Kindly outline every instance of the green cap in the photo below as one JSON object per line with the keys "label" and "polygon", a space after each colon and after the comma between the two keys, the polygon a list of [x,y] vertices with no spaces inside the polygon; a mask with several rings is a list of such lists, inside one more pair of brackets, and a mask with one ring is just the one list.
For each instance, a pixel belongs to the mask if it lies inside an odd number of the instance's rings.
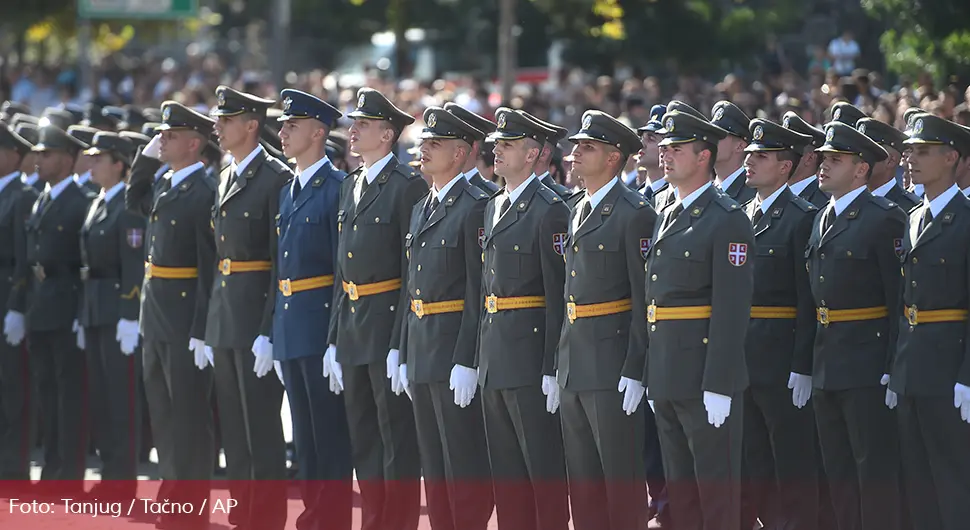
{"label": "green cap", "polygon": [[832,106],[831,122],[840,122],[850,126],[854,128],[859,120],[866,117],[866,114],[858,108],[847,102],[839,102]]}
{"label": "green cap", "polygon": [[357,93],[358,98],[356,109],[346,115],[354,119],[369,119],[389,121],[396,129],[401,130],[415,121],[411,115],[398,108],[392,103],[380,92],[371,88],[363,87]]}
{"label": "green cap", "polygon": [[44,125],[39,130],[39,140],[31,150],[38,152],[42,152],[52,150],[62,150],[74,153],[87,148],[87,145],[60,128],[54,125]]}
{"label": "green cap", "polygon": [[857,130],[884,147],[889,147],[901,153],[905,148],[903,143],[907,138],[906,134],[889,125],[872,118],[863,118],[858,121],[856,125]]}
{"label": "green cap", "polygon": [[545,143],[547,137],[554,133],[524,115],[506,107],[502,107],[496,110],[497,126],[496,131],[490,134],[488,138],[494,140],[503,140],[512,141],[526,138],[530,138],[541,144]]}
{"label": "green cap", "polygon": [[546,138],[546,142],[555,145],[568,135],[568,130],[555,124],[542,120],[523,110],[515,111],[545,128],[547,130],[551,132]]}
{"label": "green cap", "polygon": [[135,146],[129,139],[114,132],[101,131],[95,135],[90,148],[84,151],[84,155],[95,156],[104,153],[111,153],[129,165],[134,155]]}
{"label": "green cap", "polygon": [[665,136],[657,145],[661,146],[688,143],[696,141],[701,141],[709,144],[715,145],[729,134],[727,131],[691,114],[678,111],[668,111],[662,120],[664,128],[656,132]]}
{"label": "green cap", "polygon": [[746,141],[750,141],[749,130],[750,119],[737,105],[725,100],[717,102],[713,107],[711,123],[733,135],[738,137]]}
{"label": "green cap", "polygon": [[194,110],[174,101],[166,101],[161,105],[162,113],[162,123],[157,127],[156,131],[175,130],[192,130],[197,132],[206,138],[210,136],[215,124],[214,120]]}
{"label": "green cap", "polygon": [[838,121],[829,123],[825,126],[826,136],[825,143],[815,151],[822,152],[849,154],[858,156],[871,165],[886,159],[889,155],[881,146],[854,128],[844,123]]}
{"label": "green cap", "polygon": [[132,131],[121,131],[119,134],[120,136],[129,140],[136,149],[142,148],[145,146],[151,141],[151,137],[141,133]]}
{"label": "green cap", "polygon": [[493,133],[498,129],[497,124],[473,112],[468,110],[453,102],[448,102],[442,107],[447,111],[455,115],[460,119],[481,131],[486,135]]}
{"label": "green cap", "polygon": [[902,142],[907,145],[921,144],[940,145],[946,145],[955,149],[963,156],[970,155],[970,138],[966,129],[955,123],[928,113],[914,115],[912,128],[909,133],[909,137]]}
{"label": "green cap", "polygon": [[26,104],[10,100],[6,100],[0,107],[0,120],[7,121],[16,114],[20,114],[31,115],[31,108]]}
{"label": "green cap", "polygon": [[44,112],[38,124],[39,127],[49,124],[53,125],[65,131],[72,125],[76,124],[74,114],[67,110],[50,107],[44,110]]}
{"label": "green cap", "polygon": [[760,118],[752,119],[749,125],[750,136],[751,140],[745,150],[747,152],[792,150],[800,155],[803,148],[812,143],[812,137],[784,127],[780,125]]}
{"label": "green cap", "polygon": [[72,125],[67,129],[67,133],[87,146],[90,146],[95,136],[100,131],[97,129],[92,127],[80,125]]}
{"label": "green cap", "polygon": [[33,146],[35,144],[39,142],[39,129],[36,124],[25,122],[21,122],[15,126],[14,131]]}
{"label": "green cap", "polygon": [[221,84],[215,91],[217,98],[218,106],[209,113],[212,117],[229,116],[233,116],[245,113],[252,113],[265,115],[266,110],[275,104],[275,100],[261,98],[254,95],[238,91],[230,87]]}
{"label": "green cap", "polygon": [[816,147],[822,146],[825,141],[825,132],[822,130],[811,125],[803,119],[796,112],[789,111],[784,114],[782,123],[783,127],[790,129],[801,134],[810,136],[812,139],[812,145]]}
{"label": "green cap", "polygon": [[0,148],[11,149],[18,152],[22,155],[30,151],[32,147],[31,143],[18,134],[8,125],[6,123],[0,122]]}
{"label": "green cap", "polygon": [[426,126],[419,135],[419,139],[460,139],[471,145],[476,141],[485,137],[484,133],[441,107],[430,107],[425,110],[423,117]]}
{"label": "green cap", "polygon": [[627,157],[641,149],[641,143],[639,135],[629,127],[606,113],[594,110],[584,112],[581,130],[576,134],[569,137],[569,141],[576,142],[583,140],[592,140],[610,145],[618,149]]}
{"label": "green cap", "polygon": [[705,116],[699,111],[685,102],[678,100],[671,100],[666,107],[666,112],[669,113],[676,111],[692,115],[702,120],[707,121],[707,117]]}

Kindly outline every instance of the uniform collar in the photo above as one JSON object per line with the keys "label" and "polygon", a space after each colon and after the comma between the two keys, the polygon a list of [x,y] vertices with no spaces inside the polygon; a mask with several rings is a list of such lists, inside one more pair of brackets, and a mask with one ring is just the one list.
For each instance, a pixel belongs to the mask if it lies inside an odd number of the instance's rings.
{"label": "uniform collar", "polygon": [[719,179],[718,185],[722,190],[727,191],[738,177],[741,175],[744,170],[743,166],[738,169],[722,180]]}
{"label": "uniform collar", "polygon": [[433,186],[432,190],[436,191],[436,195],[439,203],[443,202],[448,193],[453,186],[457,183],[460,178],[464,178],[464,173],[460,173],[446,184],[441,190],[436,190]]}
{"label": "uniform collar", "polygon": [[601,201],[602,201],[612,188],[612,187],[618,183],[619,179],[618,177],[613,177],[609,182],[590,196],[587,189],[587,195],[589,196],[589,201],[592,209],[595,209]]}
{"label": "uniform collar", "polygon": [[760,207],[763,214],[767,214],[768,211],[772,204],[788,187],[787,185],[783,185],[763,201],[761,202]]}
{"label": "uniform collar", "polygon": [[374,165],[369,167],[365,167],[365,172],[368,185],[373,183],[393,156],[393,153],[389,153],[381,159],[374,163]]}
{"label": "uniform collar", "polygon": [[473,177],[477,174],[479,174],[478,168],[477,167],[473,167],[472,169],[465,173],[464,174],[465,178],[470,182]]}
{"label": "uniform collar", "polygon": [[548,174],[549,176],[549,171],[547,170],[540,175],[536,175],[534,172],[533,175],[536,176],[540,181],[543,180]]}
{"label": "uniform collar", "polygon": [[38,173],[35,172],[28,175],[24,173],[23,180],[24,184],[32,186],[38,181],[39,177]]}
{"label": "uniform collar", "polygon": [[307,168],[299,173],[298,177],[301,189],[306,186],[312,176],[321,168],[325,165],[330,163],[329,157],[325,155],[325,156]]}
{"label": "uniform collar", "polygon": [[830,198],[830,204],[834,205],[835,215],[839,215],[843,211],[860,195],[866,190],[866,186],[862,185],[837,199],[834,196]]}
{"label": "uniform collar", "polygon": [[71,185],[75,185],[74,179],[70,178],[65,178],[59,183],[52,187],[48,184],[46,188],[51,200],[56,199],[62,191]]}
{"label": "uniform collar", "polygon": [[534,173],[522,183],[513,190],[507,193],[509,198],[509,203],[514,203],[521,195],[524,191],[533,181],[539,179]]}
{"label": "uniform collar", "polygon": [[816,180],[816,175],[812,175],[792,184],[789,186],[793,194],[800,195],[810,184]]}
{"label": "uniform collar", "polygon": [[19,170],[0,178],[0,192],[11,182],[17,179],[21,174]]}
{"label": "uniform collar", "polygon": [[915,184],[913,187],[912,193],[920,197],[924,197],[924,188],[922,184]]}
{"label": "uniform collar", "polygon": [[102,189],[101,195],[105,203],[109,202],[112,198],[125,189],[125,181],[121,181],[107,190]]}
{"label": "uniform collar", "polygon": [[172,188],[177,186],[190,175],[196,171],[204,168],[204,163],[200,161],[177,171],[166,177],[170,179]]}
{"label": "uniform collar", "polygon": [[953,198],[961,191],[957,185],[953,183],[953,185],[930,202],[929,198],[924,196],[923,201],[929,208],[934,218],[938,217],[942,211]]}
{"label": "uniform collar", "polygon": [[970,197],[970,187],[964,188],[966,189],[961,190],[964,195]]}
{"label": "uniform collar", "polygon": [[90,170],[80,174],[75,174],[73,178],[74,182],[79,186],[83,185],[90,181],[91,177],[91,172]]}
{"label": "uniform collar", "polygon": [[888,193],[896,184],[895,179],[890,179],[888,182],[882,185],[871,192],[874,196],[885,197]]}
{"label": "uniform collar", "polygon": [[237,176],[241,176],[245,171],[248,166],[255,158],[259,153],[264,151],[262,145],[257,144],[256,148],[245,157],[241,162],[236,164],[234,160],[234,171]]}
{"label": "uniform collar", "polygon": [[667,184],[665,179],[666,178],[662,177],[655,181],[649,183],[649,186],[652,192],[656,192],[660,189]]}
{"label": "uniform collar", "polygon": [[709,188],[713,186],[713,181],[708,181],[699,188],[680,201],[680,203],[684,209],[688,208],[695,200]]}

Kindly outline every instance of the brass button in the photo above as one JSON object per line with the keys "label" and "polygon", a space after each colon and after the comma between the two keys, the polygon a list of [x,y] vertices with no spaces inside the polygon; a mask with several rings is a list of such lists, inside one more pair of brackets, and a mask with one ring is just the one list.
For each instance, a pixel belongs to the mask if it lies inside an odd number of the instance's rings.
{"label": "brass button", "polygon": [[659,249],[656,250],[656,255],[659,256],[661,255],[661,250]]}
{"label": "brass button", "polygon": [[847,251],[846,253],[847,257],[851,257],[852,256],[852,252],[851,251]]}
{"label": "brass button", "polygon": [[494,269],[490,269],[490,274],[494,275],[495,273]]}
{"label": "brass button", "polygon": [[914,289],[917,285],[917,283],[915,280],[911,282],[912,287],[914,287]]}
{"label": "brass button", "polygon": [[603,250],[604,249],[604,245],[603,244],[599,244],[598,247],[599,250]]}
{"label": "brass button", "polygon": [[685,251],[684,254],[685,257],[689,257],[690,256],[690,252],[689,251]]}
{"label": "brass button", "polygon": [[420,289],[416,289],[415,292],[415,294],[419,296],[421,295],[421,291]]}
{"label": "brass button", "polygon": [[174,225],[172,226],[176,225],[176,220],[172,219],[171,221],[171,225]]}
{"label": "brass button", "polygon": [[945,263],[945,258],[941,258],[940,261],[941,264]]}
{"label": "brass button", "polygon": [[656,276],[658,275],[654,274],[651,276],[651,280],[654,281],[656,281],[658,277]]}
{"label": "brass button", "polygon": [[570,295],[569,297],[570,301],[574,301],[574,295]]}
{"label": "brass button", "polygon": [[288,303],[285,303],[284,305],[284,309],[288,309]]}
{"label": "brass button", "polygon": [[769,249],[768,253],[770,254],[768,255],[773,255],[774,253],[774,249]]}
{"label": "brass button", "polygon": [[420,271],[422,270],[422,266],[420,265],[421,264],[417,265],[417,270]]}
{"label": "brass button", "polygon": [[227,215],[227,213],[224,209],[221,213],[222,217],[226,217]]}
{"label": "brass button", "polygon": [[572,271],[571,272],[571,276],[574,277],[576,276],[576,271],[574,270]]}
{"label": "brass button", "polygon": [[225,235],[221,235],[220,238],[221,241],[225,241]]}
{"label": "brass button", "polygon": [[157,222],[158,221],[158,217],[157,214],[153,217],[153,221]]}
{"label": "brass button", "polygon": [[356,311],[357,310],[353,307],[351,307],[351,313],[355,313]]}
{"label": "brass button", "polygon": [[375,223],[379,223],[380,222],[380,218],[379,217],[375,217]]}
{"label": "brass button", "polygon": [[517,245],[516,244],[513,248],[514,251],[518,251],[519,250],[519,246]]}
{"label": "brass button", "polygon": [[183,292],[185,291],[181,292],[181,297],[186,298],[187,296],[187,292]]}
{"label": "brass button", "polygon": [[288,257],[288,251],[284,251],[284,258],[287,257]]}
{"label": "brass button", "polygon": [[825,259],[825,254],[823,253],[821,253],[820,256],[821,259]]}
{"label": "brass button", "polygon": [[422,242],[421,245],[421,247],[425,247],[426,243],[427,242]]}
{"label": "brass button", "polygon": [[226,282],[224,281],[222,281],[221,284],[222,287],[226,287]]}
{"label": "brass button", "polygon": [[441,245],[445,245],[446,243],[445,239],[442,239],[441,241]]}
{"label": "brass button", "polygon": [[579,248],[578,250],[578,245],[574,245],[573,250],[575,251],[573,252],[578,252]]}
{"label": "brass button", "polygon": [[348,258],[353,258],[353,256],[352,252],[348,252],[348,255],[347,253]]}
{"label": "brass button", "polygon": [[709,340],[707,337],[705,337],[702,339],[702,343],[704,344],[708,344]]}
{"label": "brass button", "polygon": [[819,282],[824,282],[824,276],[820,276],[819,278]]}
{"label": "brass button", "polygon": [[656,331],[656,325],[654,324],[653,326],[652,324],[650,330],[652,331]]}
{"label": "brass button", "polygon": [[913,257],[912,262],[913,263],[915,264],[918,263],[918,259],[915,257]]}
{"label": "brass button", "polygon": [[820,303],[822,307],[825,307],[827,305],[825,301],[823,300],[822,299]]}
{"label": "brass button", "polygon": [[355,232],[358,228],[356,224],[353,225],[353,229]]}
{"label": "brass button", "polygon": [[538,328],[534,328],[534,333],[537,333],[538,332]]}
{"label": "brass button", "polygon": [[244,212],[244,217],[248,217],[247,218],[249,217],[249,212]]}
{"label": "brass button", "polygon": [[306,217],[305,222],[309,223],[307,222],[309,222],[309,217]]}
{"label": "brass button", "polygon": [[877,338],[881,337],[881,332],[876,332],[876,334]]}

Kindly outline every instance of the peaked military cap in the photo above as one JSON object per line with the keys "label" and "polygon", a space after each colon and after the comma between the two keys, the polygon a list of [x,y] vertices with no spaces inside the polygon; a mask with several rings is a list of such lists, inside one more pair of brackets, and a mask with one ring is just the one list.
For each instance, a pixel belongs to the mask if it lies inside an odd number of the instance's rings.
{"label": "peaked military cap", "polygon": [[966,129],[955,123],[927,113],[913,115],[913,124],[908,137],[902,142],[907,145],[919,144],[946,145],[955,149],[963,156],[970,155],[970,138]]}
{"label": "peaked military cap", "polygon": [[33,116],[28,114],[17,113],[9,120],[9,124],[15,127],[22,123],[27,123],[32,124],[36,126],[39,122],[39,118]]}
{"label": "peaked military cap", "polygon": [[671,100],[666,106],[666,114],[676,111],[692,115],[702,120],[707,121],[707,117],[705,116],[699,111],[685,102],[678,100]]}
{"label": "peaked military cap", "polygon": [[692,114],[676,111],[666,113],[663,119],[664,128],[656,132],[666,136],[657,144],[661,146],[667,145],[689,143],[695,141],[701,141],[709,144],[715,145],[729,133],[725,130],[703,119],[697,117]]}
{"label": "peaked military cap", "polygon": [[378,91],[368,87],[362,87],[357,94],[357,104],[355,110],[349,113],[348,117],[355,119],[371,119],[388,121],[399,130],[415,122],[413,117],[397,107]]}
{"label": "peaked military cap", "polygon": [[161,105],[162,113],[162,123],[157,127],[156,131],[175,130],[192,130],[207,138],[211,135],[213,128],[215,124],[214,120],[194,110],[174,101],[166,101]]}
{"label": "peaked military cap", "polygon": [[274,100],[261,98],[254,95],[238,91],[228,86],[221,85],[216,88],[217,106],[210,113],[211,117],[233,116],[245,113],[265,114],[268,108],[276,103]]}
{"label": "peaked military cap", "polygon": [[653,133],[663,128],[662,119],[667,112],[667,106],[660,104],[651,107],[648,121],[645,125],[638,128],[637,133],[642,134],[648,132]]}
{"label": "peaked military cap", "polygon": [[39,140],[31,150],[39,152],[54,150],[63,150],[74,153],[89,147],[76,137],[70,135],[65,131],[54,125],[49,124],[39,128]]}
{"label": "peaked military cap", "polygon": [[95,135],[90,148],[84,151],[85,155],[95,156],[104,153],[111,153],[129,165],[134,155],[135,146],[129,139],[114,132],[100,131]]}
{"label": "peaked military cap", "polygon": [[632,129],[608,114],[595,110],[588,110],[583,114],[582,127],[578,133],[569,137],[569,141],[576,142],[583,140],[592,140],[610,145],[618,149],[626,156],[638,151],[642,146],[640,138]]}
{"label": "peaked military cap", "polygon": [[25,122],[21,122],[14,128],[15,132],[32,145],[33,145],[39,142],[39,130],[36,124]]}
{"label": "peaked military cap", "polygon": [[759,118],[755,118],[749,123],[750,136],[751,140],[745,150],[747,152],[792,150],[800,155],[804,147],[812,143],[812,137],[784,127],[778,124]]}
{"label": "peaked military cap", "polygon": [[476,141],[485,137],[484,133],[441,107],[430,107],[425,110],[423,117],[426,126],[418,138],[425,139],[460,139],[471,145]]}
{"label": "peaked military cap", "polygon": [[95,136],[99,131],[94,128],[81,125],[72,125],[67,129],[67,133],[87,146],[90,146]]}
{"label": "peaked military cap", "polygon": [[847,154],[858,156],[871,165],[886,159],[889,155],[881,146],[851,126],[839,121],[835,121],[825,125],[826,136],[825,143],[815,151],[825,153],[825,152]]}
{"label": "peaked military cap", "polygon": [[151,141],[151,137],[144,134],[137,132],[124,130],[126,131],[120,131],[119,135],[124,138],[127,138],[132,144],[136,150],[140,149],[144,147]]}
{"label": "peaked military cap", "polygon": [[530,138],[541,144],[545,142],[547,137],[554,134],[554,131],[547,129],[538,123],[530,119],[524,115],[506,107],[502,107],[496,110],[496,117],[498,124],[497,130],[490,134],[488,137],[494,140],[505,140],[510,141]]}
{"label": "peaked military cap", "polygon": [[497,123],[491,121],[453,102],[448,102],[443,107],[445,110],[454,114],[460,119],[471,125],[475,128],[483,132],[486,136],[495,132],[498,128]]}
{"label": "peaked military cap", "polygon": [[293,119],[316,119],[331,128],[342,115],[338,109],[314,95],[294,89],[284,89],[280,94],[283,105],[283,111],[277,121],[283,122]]}
{"label": "peaked military cap", "polygon": [[569,134],[567,129],[541,119],[523,110],[517,110],[518,113],[538,124],[550,132],[548,133],[546,138],[546,142],[555,145]]}
{"label": "peaked military cap", "polygon": [[733,135],[741,138],[746,141],[750,141],[749,130],[750,118],[735,104],[725,100],[717,102],[713,107],[711,123]]}
{"label": "peaked military cap", "polygon": [[47,108],[38,122],[38,126],[42,128],[46,125],[51,124],[65,131],[72,125],[76,123],[74,115],[67,110],[54,108]]}
{"label": "peaked military cap", "polygon": [[272,156],[280,160],[285,160],[287,159],[282,150],[282,144],[277,131],[273,128],[265,124],[260,131],[259,139],[262,146]]}
{"label": "peaked military cap", "polygon": [[105,112],[106,109],[113,109],[109,107],[104,108],[99,105],[93,103],[89,103],[85,106],[83,119],[80,124],[87,127],[91,127],[104,130],[116,130],[117,126],[120,121],[119,117]]}
{"label": "peaked military cap", "polygon": [[348,141],[347,136],[341,132],[335,131],[330,134],[327,139],[327,143],[326,147],[328,155],[333,159],[342,158],[346,156]]}
{"label": "peaked military cap", "polygon": [[159,128],[162,124],[159,122],[155,122],[149,121],[142,125],[140,133],[147,136],[154,136],[158,132]]}
{"label": "peaked military cap", "polygon": [[74,103],[66,103],[55,108],[65,111],[71,115],[73,124],[80,124],[85,118],[85,107],[79,105]]}
{"label": "peaked military cap", "polygon": [[0,119],[7,121],[16,114],[31,115],[31,110],[28,105],[16,101],[6,100],[0,107]]}
{"label": "peaked military cap", "polygon": [[146,117],[143,109],[131,105],[122,106],[122,116],[118,126],[118,130],[126,130],[134,132],[140,131],[143,125],[149,121]]}
{"label": "peaked military cap", "polygon": [[856,125],[857,130],[884,147],[892,148],[901,153],[905,148],[903,141],[907,139],[907,135],[891,126],[872,118],[861,118]]}
{"label": "peaked military cap", "polygon": [[24,154],[32,149],[32,144],[18,134],[6,123],[0,122],[0,148],[11,149],[20,153],[20,154]]}
{"label": "peaked military cap", "polygon": [[919,107],[908,107],[903,113],[903,118],[907,130],[910,129],[913,121],[913,117],[918,114],[922,114],[927,113],[925,110]]}
{"label": "peaked military cap", "polygon": [[162,123],[162,111],[160,107],[152,107],[150,108],[144,108],[141,112],[145,119],[149,122]]}
{"label": "peaked military cap", "polygon": [[837,102],[832,108],[831,121],[844,123],[854,128],[859,120],[866,117],[866,114],[858,108],[847,102]]}
{"label": "peaked military cap", "polygon": [[279,118],[283,116],[283,112],[281,108],[270,107],[266,112],[266,116],[267,120],[265,125],[269,127],[275,131],[275,133],[279,133],[282,128],[283,122],[279,121]]}
{"label": "peaked military cap", "polygon": [[825,141],[825,131],[811,125],[803,119],[795,111],[787,111],[783,117],[783,127],[790,129],[801,134],[810,136],[812,139],[812,145],[816,147],[822,146]]}
{"label": "peaked military cap", "polygon": [[121,123],[125,122],[129,116],[129,112],[125,107],[117,106],[109,106],[102,107],[101,113],[113,121],[116,128],[120,127]]}

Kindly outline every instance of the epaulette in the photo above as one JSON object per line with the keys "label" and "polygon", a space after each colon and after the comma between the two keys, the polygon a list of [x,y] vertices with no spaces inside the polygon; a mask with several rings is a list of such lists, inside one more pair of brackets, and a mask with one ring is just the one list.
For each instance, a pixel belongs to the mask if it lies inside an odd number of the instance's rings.
{"label": "epaulette", "polygon": [[292,173],[289,167],[283,162],[276,158],[272,156],[268,156],[267,161],[268,165],[277,175],[287,173]]}
{"label": "epaulette", "polygon": [[[556,192],[549,188],[541,184],[537,189],[537,194],[547,202],[547,203],[552,204],[560,202],[563,202],[563,200]],[[497,193],[492,197],[501,195]]]}
{"label": "epaulette", "polygon": [[801,210],[805,212],[813,212],[819,209],[807,200],[797,195],[793,195],[789,202]]}
{"label": "epaulette", "polygon": [[890,200],[883,197],[879,197],[874,195],[870,195],[870,202],[875,204],[886,210],[891,210],[899,205],[895,202]]}
{"label": "epaulette", "polygon": [[399,174],[408,180],[412,180],[416,178],[423,178],[420,172],[416,169],[407,165],[402,163],[397,166],[393,172],[395,172]]}
{"label": "epaulette", "polygon": [[646,198],[638,192],[632,190],[628,190],[621,194],[626,201],[630,203],[635,209],[640,209],[648,206],[648,202]]}
{"label": "epaulette", "polygon": [[729,212],[736,211],[742,211],[741,206],[733,199],[725,193],[716,193],[712,201],[711,202],[715,203],[722,207],[725,210]]}
{"label": "epaulette", "polygon": [[903,190],[904,195],[916,204],[920,203],[922,200],[919,196],[912,192],[908,190]]}
{"label": "epaulette", "polygon": [[490,198],[490,195],[477,187],[472,185],[465,186],[465,191],[470,195],[477,200],[486,200]]}

